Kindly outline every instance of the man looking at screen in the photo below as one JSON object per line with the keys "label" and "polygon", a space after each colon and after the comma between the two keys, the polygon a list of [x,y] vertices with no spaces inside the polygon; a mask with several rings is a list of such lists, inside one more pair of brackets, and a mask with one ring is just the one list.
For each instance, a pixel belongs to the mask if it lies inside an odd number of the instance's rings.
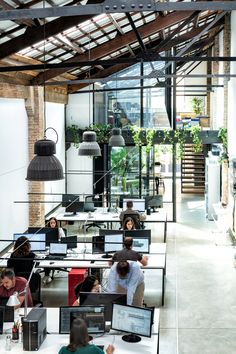
{"label": "man looking at screen", "polygon": [[122,260],[127,260],[138,261],[144,266],[146,266],[148,263],[148,258],[147,256],[143,256],[142,254],[137,252],[133,250],[132,251],[133,239],[132,237],[126,237],[124,241],[124,246],[123,250],[119,251],[118,251],[113,255],[112,260],[114,262],[118,262]]}
{"label": "man looking at screen", "polygon": [[122,260],[113,264],[109,273],[108,280],[107,292],[114,293],[127,293],[127,304],[135,306],[142,307],[143,303],[144,293],[144,275],[141,269],[139,264],[137,262],[133,261]]}
{"label": "man looking at screen", "polygon": [[[20,293],[24,291],[26,287],[27,280],[25,278],[21,277],[16,277],[14,271],[11,269],[7,269],[7,268],[2,271],[1,276],[0,294],[0,298],[3,297],[9,297],[12,295],[16,292]],[[30,307],[34,306],[33,305],[30,289],[28,287],[27,292],[27,305]],[[20,303],[20,305],[16,306],[16,308],[20,307],[23,303],[25,298],[25,294],[21,294],[17,297]]]}

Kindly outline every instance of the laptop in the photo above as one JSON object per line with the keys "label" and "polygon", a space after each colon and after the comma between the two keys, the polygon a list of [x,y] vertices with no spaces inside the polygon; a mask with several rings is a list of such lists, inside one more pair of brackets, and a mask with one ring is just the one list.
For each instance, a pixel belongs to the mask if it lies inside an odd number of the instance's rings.
{"label": "laptop", "polygon": [[50,243],[49,254],[46,258],[47,259],[53,259],[57,260],[64,259],[66,257],[67,253],[67,244],[65,243]]}

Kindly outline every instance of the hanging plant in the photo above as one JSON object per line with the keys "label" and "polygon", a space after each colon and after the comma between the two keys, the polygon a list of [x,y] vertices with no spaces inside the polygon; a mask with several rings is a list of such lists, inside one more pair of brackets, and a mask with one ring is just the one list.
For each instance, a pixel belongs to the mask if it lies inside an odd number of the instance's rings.
{"label": "hanging plant", "polygon": [[155,132],[157,132],[153,129],[147,129],[146,132],[146,151],[148,154],[151,150],[153,146],[153,139],[155,135]]}
{"label": "hanging plant", "polygon": [[174,133],[174,137],[176,141],[177,145],[176,152],[176,158],[178,159],[182,159],[184,155],[185,146],[186,142],[187,135],[187,131],[183,129],[177,129]]}
{"label": "hanging plant", "polygon": [[81,141],[81,132],[78,126],[76,125],[66,126],[66,132],[67,140],[69,143],[72,139],[73,145],[77,148],[78,148]]}
{"label": "hanging plant", "polygon": [[136,147],[142,147],[143,145],[142,133],[143,129],[136,126],[130,126],[130,128],[132,135],[133,140]]}
{"label": "hanging plant", "polygon": [[102,124],[99,123],[95,124],[90,124],[87,128],[86,126],[85,130],[91,130],[95,132],[97,136],[97,141],[99,144],[108,143],[110,137],[111,131],[111,125],[107,124]]}
{"label": "hanging plant", "polygon": [[196,115],[200,115],[202,112],[204,107],[204,103],[203,99],[198,97],[194,97],[192,100],[193,110]]}
{"label": "hanging plant", "polygon": [[219,127],[218,137],[220,140],[222,144],[223,150],[220,156],[219,161],[222,162],[226,160],[228,160],[228,143],[227,132],[227,128],[221,127],[220,129]]}
{"label": "hanging plant", "polygon": [[201,128],[198,126],[192,126],[190,130],[191,130],[193,145],[194,145],[193,148],[194,152],[196,152],[197,153],[202,152],[203,148],[202,139],[201,141],[200,134]]}

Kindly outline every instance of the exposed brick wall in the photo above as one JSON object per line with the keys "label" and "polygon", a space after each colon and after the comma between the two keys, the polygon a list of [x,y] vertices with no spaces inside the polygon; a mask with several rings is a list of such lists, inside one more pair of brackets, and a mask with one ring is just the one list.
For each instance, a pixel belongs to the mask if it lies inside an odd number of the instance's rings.
{"label": "exposed brick wall", "polygon": [[[43,138],[44,128],[44,96],[43,87],[29,87],[29,96],[25,101],[25,105],[28,116],[28,135],[29,157],[30,162],[34,156],[34,145],[35,141]],[[43,195],[37,194],[33,195],[29,194],[29,226],[44,226],[44,216],[45,212],[43,203],[39,203],[37,202],[44,199]],[[44,182],[29,182],[29,193],[43,193],[44,191]]]}

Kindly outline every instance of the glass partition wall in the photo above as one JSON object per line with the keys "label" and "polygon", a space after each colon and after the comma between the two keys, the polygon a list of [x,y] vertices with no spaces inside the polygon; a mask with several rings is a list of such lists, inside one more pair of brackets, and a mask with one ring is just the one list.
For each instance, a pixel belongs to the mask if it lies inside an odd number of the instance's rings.
{"label": "glass partition wall", "polygon": [[[95,193],[103,191],[104,194],[112,196],[110,198],[106,198],[108,206],[121,205],[123,197],[155,197],[159,202],[159,206],[163,206],[168,208],[168,220],[173,220],[173,216],[172,208],[175,201],[173,197],[173,177],[172,148],[167,145],[154,145],[150,152],[146,152],[146,146],[138,147],[131,145],[123,147],[106,147],[106,153],[101,163],[101,167],[108,166],[104,173],[107,173],[106,177],[99,182],[96,186],[100,191],[94,190]],[[145,87],[142,79],[136,80],[129,80],[129,77],[148,74],[152,68],[149,63],[144,63],[143,68],[141,64],[137,64],[115,75],[111,76],[111,81],[107,82],[97,93],[94,89],[94,124],[109,124],[113,127],[120,127],[123,131],[127,130],[126,134],[132,134],[130,128],[131,124],[138,127],[150,128],[160,130],[166,128],[170,128],[165,101],[165,88],[161,87],[154,87],[153,79],[145,80]],[[160,66],[160,62],[154,65]],[[128,78],[123,81],[122,78]]]}

